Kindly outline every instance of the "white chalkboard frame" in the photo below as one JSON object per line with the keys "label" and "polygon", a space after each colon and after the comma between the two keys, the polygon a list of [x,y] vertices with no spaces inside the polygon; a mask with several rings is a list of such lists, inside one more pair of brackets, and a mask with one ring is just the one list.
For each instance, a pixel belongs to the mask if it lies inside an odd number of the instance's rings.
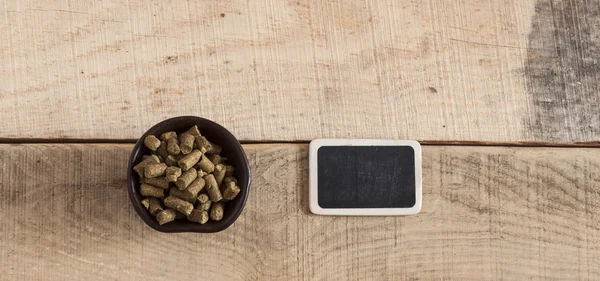
{"label": "white chalkboard frame", "polygon": [[[422,204],[422,157],[421,146],[417,141],[409,140],[386,140],[364,139],[318,139],[311,141],[309,149],[309,208],[312,213],[321,215],[358,216],[386,216],[413,215],[420,212]],[[408,146],[412,147],[414,151],[415,179],[415,206],[408,208],[321,208],[318,203],[318,165],[317,150],[323,146]]]}

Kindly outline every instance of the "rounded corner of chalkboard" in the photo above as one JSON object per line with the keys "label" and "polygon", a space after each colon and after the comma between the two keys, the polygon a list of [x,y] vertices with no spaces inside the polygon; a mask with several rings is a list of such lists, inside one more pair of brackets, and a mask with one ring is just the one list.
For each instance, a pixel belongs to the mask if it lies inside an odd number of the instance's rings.
{"label": "rounded corner of chalkboard", "polygon": [[409,140],[405,142],[407,143],[406,144],[412,148],[413,148],[414,152],[416,153],[421,151],[421,145],[418,141],[414,140]]}
{"label": "rounded corner of chalkboard", "polygon": [[422,208],[422,204],[419,202],[417,202],[411,209],[411,214],[414,215],[415,215],[421,212]]}
{"label": "rounded corner of chalkboard", "polygon": [[326,141],[326,139],[315,139],[311,141],[310,141],[309,145],[310,151],[317,152],[320,147],[323,146]]}
{"label": "rounded corner of chalkboard", "polygon": [[317,215],[321,215],[323,214],[323,210],[318,204],[318,202],[310,202],[309,207],[310,212]]}

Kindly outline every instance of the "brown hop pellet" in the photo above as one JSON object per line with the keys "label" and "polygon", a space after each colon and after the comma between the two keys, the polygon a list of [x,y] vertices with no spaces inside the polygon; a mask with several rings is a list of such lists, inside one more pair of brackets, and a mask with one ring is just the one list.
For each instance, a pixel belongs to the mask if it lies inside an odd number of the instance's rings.
{"label": "brown hop pellet", "polygon": [[160,161],[158,157],[154,155],[151,155],[144,159],[133,168],[138,174],[141,178],[142,177],[144,176],[146,166],[151,163],[159,163]]}
{"label": "brown hop pellet", "polygon": [[190,197],[192,198],[196,198],[196,197],[201,190],[205,187],[205,180],[202,178],[196,178],[186,189],[182,191],[185,195],[186,198]]}
{"label": "brown hop pellet", "polygon": [[227,159],[218,154],[211,154],[207,156],[210,161],[215,165],[222,164],[224,164],[226,160]]}
{"label": "brown hop pellet", "polygon": [[178,138],[174,137],[172,137],[167,140],[167,152],[172,155],[177,155],[179,154],[181,150],[180,149],[179,142]]}
{"label": "brown hop pellet", "polygon": [[144,175],[147,178],[151,178],[158,177],[164,175],[166,168],[167,170],[167,165],[164,163],[151,163],[146,165]]}
{"label": "brown hop pellet", "polygon": [[210,174],[203,177],[206,182],[206,185],[207,193],[211,201],[216,202],[217,202],[223,199],[215,178],[212,174]]}
{"label": "brown hop pellet", "polygon": [[198,173],[198,177],[204,177],[204,176],[209,174],[199,168],[198,166],[197,168],[197,164],[196,166]]}
{"label": "brown hop pellet", "polygon": [[149,185],[150,184],[141,184],[140,188],[140,192],[142,196],[160,198],[158,199],[164,198],[164,190],[161,188]]}
{"label": "brown hop pellet", "polygon": [[206,152],[208,154],[220,154],[222,151],[222,147],[214,143],[210,143],[210,147],[209,148]]}
{"label": "brown hop pellet", "polygon": [[223,185],[227,185],[231,182],[234,182],[236,184],[238,183],[236,178],[229,176],[227,177],[225,177],[223,181]]}
{"label": "brown hop pellet", "polygon": [[150,197],[143,199],[141,202],[143,206],[147,209],[149,208],[149,202],[148,198],[152,198]]}
{"label": "brown hop pellet", "polygon": [[178,178],[178,177],[182,175],[182,171],[179,167],[171,166],[167,168],[166,168],[165,172],[166,176],[166,180],[169,182],[176,182]]}
{"label": "brown hop pellet", "polygon": [[193,204],[179,198],[172,196],[170,196],[166,198],[165,197],[164,202],[165,206],[180,212],[186,215],[190,215],[190,214],[193,209]]}
{"label": "brown hop pellet", "polygon": [[222,148],[220,146],[210,142],[203,136],[201,136],[196,138],[196,142],[197,148],[208,154],[219,154],[222,152]]}
{"label": "brown hop pellet", "polygon": [[204,210],[205,211],[209,211],[212,204],[212,201],[208,200],[210,201],[208,201],[204,203],[199,203],[198,205],[198,209]]}
{"label": "brown hop pellet", "polygon": [[158,213],[156,217],[159,224],[160,225],[166,224],[166,223],[174,221],[176,216],[176,212],[174,210],[168,209],[166,209]]}
{"label": "brown hop pellet", "polygon": [[162,208],[160,201],[157,199],[152,197],[148,197],[144,199],[141,202],[149,212],[152,215],[156,216],[159,212],[163,210],[163,206]]}
{"label": "brown hop pellet", "polygon": [[197,172],[194,168],[191,168],[185,172],[177,179],[176,184],[179,190],[183,190],[187,188],[197,177],[198,173]]}
{"label": "brown hop pellet", "polygon": [[230,185],[232,181],[235,184],[233,185],[237,185],[237,179],[236,179],[233,177],[225,177],[221,185],[220,186],[220,190],[223,195],[223,193],[226,187]]}
{"label": "brown hop pellet", "polygon": [[168,131],[170,132],[166,132],[162,134],[161,133],[160,140],[165,141],[166,141],[171,138],[177,138],[177,133],[173,131]]}
{"label": "brown hop pellet", "polygon": [[200,203],[205,203],[210,201],[210,200],[207,194],[206,193],[202,193],[198,195],[197,199],[199,202]]}
{"label": "brown hop pellet", "polygon": [[198,125],[194,125],[194,126],[187,130],[185,133],[191,134],[192,136],[197,137],[201,136],[201,134],[197,126]]}
{"label": "brown hop pellet", "polygon": [[187,215],[188,220],[202,224],[204,224],[208,221],[209,217],[208,212],[206,211],[195,209],[194,209],[188,217]]}
{"label": "brown hop pellet", "polygon": [[203,136],[198,136],[200,137],[196,137],[196,147],[204,153],[210,149],[211,149],[211,143]]}
{"label": "brown hop pellet", "polygon": [[193,196],[190,196],[190,194],[175,187],[171,187],[169,190],[169,194],[170,196],[174,196],[181,199],[191,203],[193,204],[196,200],[197,198]]}
{"label": "brown hop pellet", "polygon": [[166,141],[161,141],[160,145],[159,146],[156,151],[156,155],[158,155],[161,159],[162,157],[162,161],[166,161],[166,160],[169,155],[167,151],[167,145]]}
{"label": "brown hop pellet", "polygon": [[225,166],[221,164],[218,164],[214,166],[214,176],[216,180],[218,186],[221,186],[221,184],[225,176],[226,170]]}
{"label": "brown hop pellet", "polygon": [[192,134],[184,133],[179,136],[179,144],[181,152],[185,155],[189,154],[192,150],[194,146],[195,138]]}
{"label": "brown hop pellet", "polygon": [[154,178],[144,178],[143,182],[150,185],[164,189],[168,189],[169,187],[169,183],[165,177],[156,177]]}
{"label": "brown hop pellet", "polygon": [[193,150],[192,152],[180,159],[177,163],[180,168],[184,171],[186,171],[196,165],[202,156],[202,152],[198,150]]}
{"label": "brown hop pellet", "polygon": [[227,165],[226,168],[226,172],[225,176],[228,177],[234,176],[233,175],[234,171],[234,167],[230,165]]}
{"label": "brown hop pellet", "polygon": [[206,172],[207,173],[212,173],[214,170],[215,166],[205,155],[198,163],[198,168]]}
{"label": "brown hop pellet", "polygon": [[219,202],[217,202],[213,204],[210,210],[210,218],[215,221],[219,221],[223,218],[224,212],[224,207],[223,203]]}
{"label": "brown hop pellet", "polygon": [[224,200],[229,201],[233,200],[239,193],[240,192],[240,188],[233,182],[229,182],[229,184],[224,186],[222,194]]}
{"label": "brown hop pellet", "polygon": [[166,164],[169,166],[177,166],[177,162],[182,158],[179,156],[168,155],[165,161],[165,165]]}
{"label": "brown hop pellet", "polygon": [[155,151],[157,150],[161,143],[160,140],[153,135],[148,135],[144,140],[144,142],[145,146],[149,148],[150,150]]}

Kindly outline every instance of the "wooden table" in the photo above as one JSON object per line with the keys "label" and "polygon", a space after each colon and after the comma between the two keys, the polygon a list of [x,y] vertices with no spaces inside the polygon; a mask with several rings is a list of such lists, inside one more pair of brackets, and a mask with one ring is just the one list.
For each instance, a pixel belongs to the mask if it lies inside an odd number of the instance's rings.
{"label": "wooden table", "polygon": [[[352,1],[202,1],[192,0],[66,1],[0,0],[0,263],[2,280],[267,280],[550,280],[596,279],[600,274],[600,113],[600,5],[593,1],[574,0]],[[203,116],[223,124],[244,142],[254,173],[252,190],[245,211],[232,227],[218,234],[164,234],[150,229],[133,211],[126,194],[126,163],[133,143],[150,125],[179,114]],[[423,212],[407,217],[333,217],[310,215],[307,205],[307,142],[313,138],[417,139],[423,143]]]}

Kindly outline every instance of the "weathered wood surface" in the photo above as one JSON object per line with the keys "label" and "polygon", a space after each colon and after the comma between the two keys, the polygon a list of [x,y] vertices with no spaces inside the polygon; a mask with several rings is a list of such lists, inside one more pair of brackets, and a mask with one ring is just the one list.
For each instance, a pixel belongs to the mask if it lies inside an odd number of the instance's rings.
{"label": "weathered wood surface", "polygon": [[322,137],[385,138],[431,140],[583,142],[599,140],[600,126],[598,73],[600,14],[595,1],[509,1],[505,0],[429,1],[182,1],[75,1],[0,0],[0,125],[0,138],[89,138],[134,139],[155,123],[169,117],[188,114],[207,117],[222,124],[244,140],[307,140]]}
{"label": "weathered wood surface", "polygon": [[150,229],[139,219],[130,205],[126,192],[126,164],[131,148],[129,144],[45,144],[0,145],[0,272],[5,280],[368,280],[555,280],[596,279],[600,273],[600,150],[583,148],[530,148],[427,146],[423,147],[424,195],[422,212],[416,216],[398,217],[328,217],[309,214],[307,204],[307,146],[294,144],[245,145],[254,173],[252,190],[245,211],[231,228],[217,234],[163,234]]}

